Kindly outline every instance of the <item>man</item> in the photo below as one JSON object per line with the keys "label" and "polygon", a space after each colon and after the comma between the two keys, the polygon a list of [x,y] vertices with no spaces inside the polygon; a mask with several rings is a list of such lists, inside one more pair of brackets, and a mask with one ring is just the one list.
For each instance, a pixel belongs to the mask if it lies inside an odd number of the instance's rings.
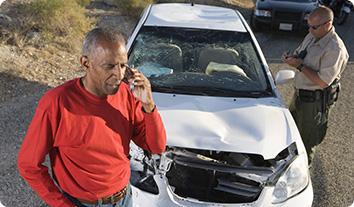
{"label": "man", "polygon": [[330,106],[337,100],[339,89],[339,80],[344,69],[345,69],[349,56],[344,43],[336,33],[333,24],[333,13],[329,8],[321,6],[315,9],[310,15],[308,21],[309,33],[300,45],[295,51],[293,55],[283,54],[283,61],[298,70],[295,76],[295,94],[290,109],[296,122],[309,156],[311,159],[314,145],[321,143],[326,133],[328,117]]}
{"label": "man", "polygon": [[[144,149],[154,153],[164,152],[166,140],[165,130],[158,112],[153,100],[150,83],[144,75],[135,69],[131,69],[130,83],[135,83],[132,92],[128,85],[122,81],[127,69],[127,52],[125,48],[125,42],[121,34],[115,34],[100,28],[96,28],[89,32],[84,41],[81,60],[81,64],[86,70],[86,76],[69,81],[62,85],[47,92],[41,99],[29,129],[21,147],[18,158],[18,167],[21,175],[33,189],[48,205],[57,207],[76,206],[124,206],[130,206],[130,200],[131,192],[129,187],[130,167],[128,156],[129,152],[129,144],[131,140]],[[53,176],[53,181],[48,173],[48,168],[42,165],[46,155],[49,154]]]}

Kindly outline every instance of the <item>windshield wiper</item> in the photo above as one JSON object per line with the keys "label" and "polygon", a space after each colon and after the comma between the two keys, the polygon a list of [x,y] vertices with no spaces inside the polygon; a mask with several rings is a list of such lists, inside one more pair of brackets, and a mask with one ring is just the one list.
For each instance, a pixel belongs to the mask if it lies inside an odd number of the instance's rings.
{"label": "windshield wiper", "polygon": [[268,91],[237,91],[232,89],[226,88],[211,87],[201,86],[152,86],[153,91],[158,92],[176,93],[181,94],[201,95],[206,96],[213,96],[234,97],[245,97],[256,98],[263,97],[272,96],[272,93]]}
{"label": "windshield wiper", "polygon": [[228,88],[217,88],[215,87],[211,88],[208,87],[206,90],[209,95],[213,95],[231,97],[243,97],[256,98],[272,96],[273,95],[272,92],[266,91],[240,91]]}
{"label": "windshield wiper", "polygon": [[273,93],[270,91],[251,91],[248,93],[250,93],[252,97],[266,97],[273,96]]}
{"label": "windshield wiper", "polygon": [[194,86],[154,86],[153,84],[152,89],[152,91],[157,92],[175,93],[180,94],[198,95],[208,96],[210,94],[205,93],[204,91],[196,90]]}

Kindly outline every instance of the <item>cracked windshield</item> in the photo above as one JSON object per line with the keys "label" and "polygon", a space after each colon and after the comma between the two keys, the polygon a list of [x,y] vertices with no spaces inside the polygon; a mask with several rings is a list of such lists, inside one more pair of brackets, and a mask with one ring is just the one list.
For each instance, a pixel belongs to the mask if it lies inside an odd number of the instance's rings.
{"label": "cracked windshield", "polygon": [[233,97],[237,96],[250,97],[271,96],[271,88],[265,76],[265,72],[257,55],[249,34],[241,32],[198,29],[159,27],[144,27],[138,35],[133,46],[129,56],[129,64],[137,68],[148,77],[152,85],[153,91],[158,92],[214,96]]}

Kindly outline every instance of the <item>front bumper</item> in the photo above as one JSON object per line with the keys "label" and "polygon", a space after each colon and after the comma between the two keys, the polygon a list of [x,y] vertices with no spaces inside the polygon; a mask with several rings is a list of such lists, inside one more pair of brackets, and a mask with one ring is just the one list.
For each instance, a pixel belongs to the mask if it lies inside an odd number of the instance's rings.
{"label": "front bumper", "polygon": [[[307,22],[304,18],[304,14],[300,14],[302,15],[298,18],[296,19],[288,18],[280,18],[274,17],[275,13],[273,11],[272,16],[273,17],[269,17],[255,16],[253,13],[252,20],[254,25],[258,25],[264,28],[265,27],[274,30],[296,31],[308,30]],[[290,28],[286,29],[280,25],[282,24],[291,25],[291,30]]]}
{"label": "front bumper", "polygon": [[158,186],[159,190],[159,194],[157,195],[152,194],[142,191],[136,187],[132,186],[132,195],[133,207],[172,207],[189,206],[193,207],[206,206],[212,206],[241,207],[249,206],[256,207],[260,207],[264,206],[271,207],[296,207],[300,204],[304,207],[309,207],[312,205],[313,197],[313,190],[311,180],[309,182],[308,186],[301,192],[293,197],[282,203],[278,204],[273,204],[271,203],[273,191],[274,187],[264,187],[261,194],[257,200],[251,203],[229,204],[212,203],[204,202],[192,199],[187,199],[176,196],[169,188],[164,178],[159,175],[155,175],[154,178]]}

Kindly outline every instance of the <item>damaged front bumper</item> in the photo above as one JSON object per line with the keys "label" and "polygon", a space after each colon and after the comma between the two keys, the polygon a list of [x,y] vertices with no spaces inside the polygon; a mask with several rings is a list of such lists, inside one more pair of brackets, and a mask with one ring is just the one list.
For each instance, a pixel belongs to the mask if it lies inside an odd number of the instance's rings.
{"label": "damaged front bumper", "polygon": [[141,190],[132,185],[132,189],[133,207],[174,207],[189,206],[193,207],[206,206],[213,206],[242,207],[265,207],[263,206],[272,207],[278,207],[282,206],[293,207],[298,207],[299,205],[305,207],[309,207],[312,205],[313,195],[313,191],[312,186],[310,181],[308,185],[301,193],[282,203],[278,204],[272,204],[272,195],[275,187],[264,187],[261,193],[256,201],[250,203],[232,204],[225,204],[217,203],[203,202],[189,198],[183,198],[178,196],[174,194],[168,186],[166,180],[161,176],[155,175],[154,179],[159,189],[159,194],[155,195]]}
{"label": "damaged front bumper", "polygon": [[[292,192],[287,186],[281,187],[289,179],[294,179],[299,174],[296,170],[292,173],[291,168],[296,168],[291,166],[295,159],[299,159],[295,142],[285,149],[275,158],[271,160],[265,160],[259,155],[239,153],[179,148],[172,147],[167,149],[161,156],[155,155],[151,156],[142,152],[134,152],[131,159],[132,173],[131,180],[133,192],[133,206],[142,206],[146,207],[151,206],[298,206],[299,202],[304,206],[311,206],[313,197],[312,187],[310,179],[307,174],[306,180],[299,180],[303,185],[300,190]],[[305,164],[306,172],[308,173],[307,164]]]}

